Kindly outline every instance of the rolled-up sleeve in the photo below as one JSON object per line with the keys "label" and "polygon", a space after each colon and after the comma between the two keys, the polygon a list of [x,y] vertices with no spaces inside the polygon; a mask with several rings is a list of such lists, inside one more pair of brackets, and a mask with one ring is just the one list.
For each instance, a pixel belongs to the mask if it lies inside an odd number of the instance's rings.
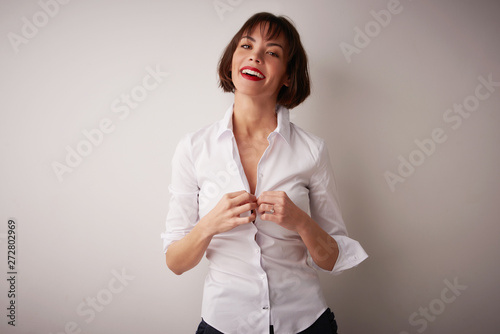
{"label": "rolled-up sleeve", "polygon": [[318,270],[336,275],[359,264],[367,258],[367,254],[358,241],[348,237],[347,231],[341,213],[336,187],[333,170],[331,166],[329,155],[324,141],[322,141],[319,149],[319,153],[315,172],[312,176],[309,188],[311,218],[316,222],[330,235],[334,238],[338,245],[339,249],[339,254],[336,263],[331,271],[327,271],[316,265],[309,255],[308,260],[309,264]]}
{"label": "rolled-up sleeve", "polygon": [[166,220],[166,231],[160,234],[163,241],[163,251],[166,252],[170,244],[181,239],[190,232],[198,220],[198,197],[199,189],[196,177],[195,169],[192,157],[191,142],[189,135],[186,135],[177,145],[172,161],[172,176],[171,183],[169,187],[170,199],[168,212]]}

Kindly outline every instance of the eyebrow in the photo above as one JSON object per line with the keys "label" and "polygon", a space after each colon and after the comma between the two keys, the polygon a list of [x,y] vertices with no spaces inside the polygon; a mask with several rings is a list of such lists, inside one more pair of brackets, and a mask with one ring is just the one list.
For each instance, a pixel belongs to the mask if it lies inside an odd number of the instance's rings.
{"label": "eyebrow", "polygon": [[[267,43],[266,46],[277,46],[284,50],[283,46],[277,43],[275,43],[269,42],[271,43]],[[246,35],[247,36],[242,36],[241,39],[247,38],[248,39],[254,42],[256,42],[256,41],[253,37]]]}

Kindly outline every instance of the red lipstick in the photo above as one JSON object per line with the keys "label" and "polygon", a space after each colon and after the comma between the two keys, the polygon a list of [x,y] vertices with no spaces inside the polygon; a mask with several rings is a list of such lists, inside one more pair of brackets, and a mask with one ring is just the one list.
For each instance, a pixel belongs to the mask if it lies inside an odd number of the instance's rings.
{"label": "red lipstick", "polygon": [[256,68],[248,66],[244,66],[246,67],[241,68],[240,72],[242,76],[246,79],[254,81],[259,81],[265,79],[265,77],[261,71],[260,71]]}

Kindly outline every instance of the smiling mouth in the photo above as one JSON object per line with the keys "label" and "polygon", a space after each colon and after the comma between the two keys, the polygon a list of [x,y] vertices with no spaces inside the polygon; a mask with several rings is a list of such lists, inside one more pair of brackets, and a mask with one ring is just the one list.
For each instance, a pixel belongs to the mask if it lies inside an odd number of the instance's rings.
{"label": "smiling mouth", "polygon": [[241,71],[241,73],[246,74],[257,77],[261,79],[264,79],[264,77],[261,73],[254,71],[253,71],[249,69],[245,69]]}
{"label": "smiling mouth", "polygon": [[252,67],[246,66],[247,67],[243,67],[240,71],[242,76],[247,79],[250,80],[255,81],[259,81],[265,79],[265,76],[257,69]]}

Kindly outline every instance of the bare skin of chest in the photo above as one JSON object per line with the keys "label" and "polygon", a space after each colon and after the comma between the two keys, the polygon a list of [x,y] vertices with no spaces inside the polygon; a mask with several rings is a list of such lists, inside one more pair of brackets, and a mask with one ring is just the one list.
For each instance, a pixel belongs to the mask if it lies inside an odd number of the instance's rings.
{"label": "bare skin of chest", "polygon": [[247,138],[237,137],[236,140],[238,147],[241,162],[248,181],[251,193],[255,195],[255,191],[257,180],[257,167],[260,160],[262,156],[269,144],[268,139],[259,140]]}

